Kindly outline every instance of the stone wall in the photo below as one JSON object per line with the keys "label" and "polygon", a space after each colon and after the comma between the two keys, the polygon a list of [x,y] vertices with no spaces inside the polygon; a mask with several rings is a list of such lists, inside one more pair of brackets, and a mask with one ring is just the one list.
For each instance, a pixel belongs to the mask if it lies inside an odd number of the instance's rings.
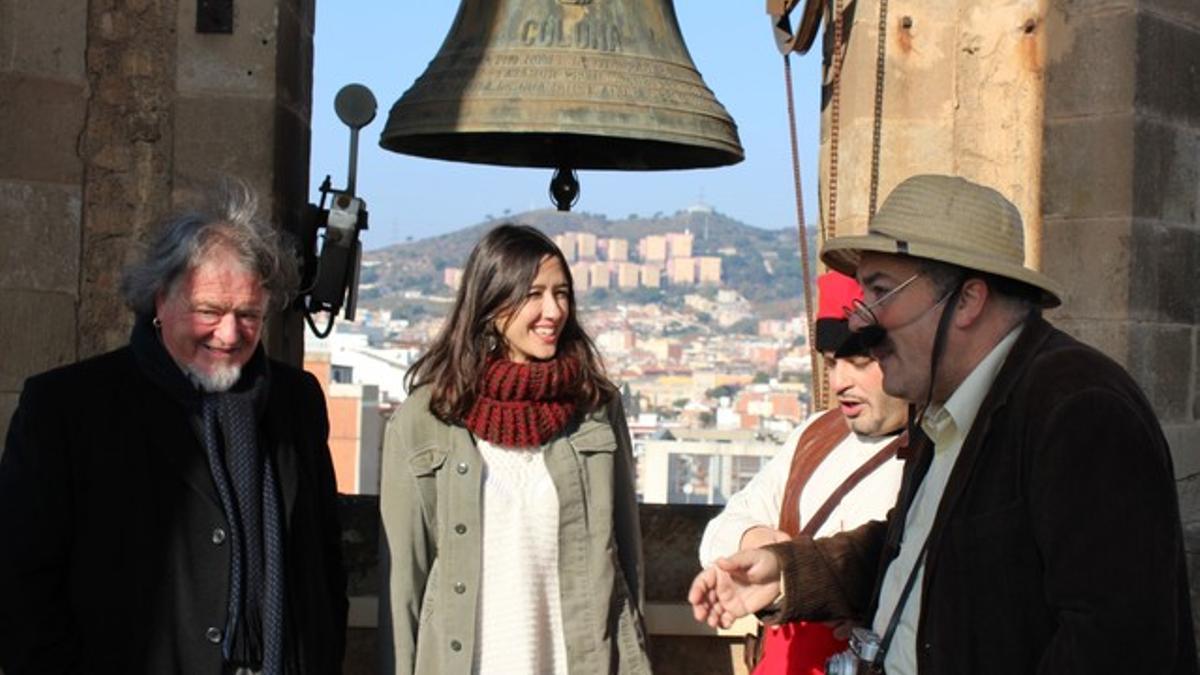
{"label": "stone wall", "polygon": [[[1191,568],[1194,608],[1200,608],[1200,345],[1200,71],[1200,2],[1185,0],[891,0],[888,9],[878,200],[907,175],[924,172],[952,172],[992,185],[1015,201],[1025,215],[1027,261],[1057,279],[1066,289],[1063,307],[1048,313],[1048,319],[1120,361],[1145,390],[1171,443]],[[864,231],[868,213],[880,1],[865,0],[850,4],[841,88],[835,231],[842,234]],[[822,129],[822,213],[829,215],[832,124],[831,86],[826,87]],[[826,31],[826,66],[829,73],[832,32]]]}
{"label": "stone wall", "polygon": [[[0,365],[0,439],[6,431],[24,379],[34,373],[111,349],[126,342],[131,319],[117,293],[120,270],[137,255],[148,230],[160,217],[182,203],[196,187],[212,183],[221,174],[237,174],[260,192],[265,213],[280,223],[291,221],[307,201],[314,0],[235,0],[232,33],[197,32],[198,2],[167,0],[48,0],[36,3],[0,0],[0,129],[0,229],[7,237],[0,249]],[[273,318],[266,343],[274,356],[299,364],[303,350],[299,317]]]}
{"label": "stone wall", "polygon": [[1058,0],[1050,4],[1047,27],[1049,41],[1045,113],[1046,150],[1043,161],[1046,268],[1068,285],[1067,301],[1051,318],[1074,334],[1098,346],[1122,362],[1147,393],[1172,447],[1191,578],[1194,620],[1200,607],[1200,274],[1200,62],[1200,4],[1183,0],[1110,0],[1106,2],[1076,3]]}
{"label": "stone wall", "polygon": [[85,57],[88,16],[86,3],[64,0],[35,3],[0,0],[0,90],[5,92],[0,101],[0,195],[0,229],[5,235],[5,244],[0,247],[0,351],[0,425],[6,430],[24,378],[31,373],[75,360],[79,348],[76,328],[81,258],[84,165],[77,148],[86,119],[89,94]]}

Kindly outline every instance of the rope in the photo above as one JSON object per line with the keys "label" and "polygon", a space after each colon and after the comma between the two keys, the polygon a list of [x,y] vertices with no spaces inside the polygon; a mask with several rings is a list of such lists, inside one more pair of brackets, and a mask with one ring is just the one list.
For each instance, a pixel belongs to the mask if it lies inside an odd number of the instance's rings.
{"label": "rope", "polygon": [[875,77],[874,111],[869,204],[869,218],[873,218],[876,212],[880,167],[880,160],[885,67],[888,0],[880,0],[880,11],[878,31],[877,59]]}
{"label": "rope", "polygon": [[840,80],[843,56],[843,0],[835,0],[832,22],[834,30],[834,43],[831,64],[831,85],[832,89],[830,107],[830,152],[828,216],[822,227],[822,241],[836,235],[837,200],[838,194],[838,170],[840,115]]}
{"label": "rope", "polygon": [[[789,53],[785,53],[783,57],[793,176],[803,284],[804,306],[807,334],[811,338],[814,334],[814,320],[812,284],[813,277],[810,264],[807,230],[804,213],[801,174],[791,66]],[[813,377],[814,407],[823,409],[827,391],[824,382],[824,378],[820,377],[818,353],[810,345],[811,372]]]}

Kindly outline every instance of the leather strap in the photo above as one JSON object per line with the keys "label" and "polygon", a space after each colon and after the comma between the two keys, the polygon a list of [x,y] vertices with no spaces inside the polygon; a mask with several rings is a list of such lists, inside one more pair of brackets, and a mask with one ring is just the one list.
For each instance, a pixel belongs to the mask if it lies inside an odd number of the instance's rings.
{"label": "leather strap", "polygon": [[845,479],[808,521],[802,530],[802,534],[813,537],[846,495],[858,485],[863,480],[886,462],[896,456],[901,440],[897,437],[876,453]]}
{"label": "leather strap", "polygon": [[817,468],[848,435],[850,431],[841,412],[835,409],[822,414],[807,427],[798,440],[792,460],[780,512],[779,529],[794,538],[800,534],[799,511],[800,496],[806,484]]}

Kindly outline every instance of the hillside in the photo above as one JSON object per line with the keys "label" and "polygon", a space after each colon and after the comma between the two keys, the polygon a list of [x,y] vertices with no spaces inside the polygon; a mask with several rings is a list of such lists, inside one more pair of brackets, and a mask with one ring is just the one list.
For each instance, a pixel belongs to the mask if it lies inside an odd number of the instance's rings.
{"label": "hillside", "polygon": [[[393,307],[403,302],[401,294],[413,291],[434,295],[449,295],[441,271],[447,267],[463,267],[472,247],[489,229],[505,221],[534,225],[551,236],[569,231],[589,232],[602,238],[617,237],[629,240],[631,253],[635,251],[638,239],[648,235],[690,231],[694,236],[694,256],[722,256],[723,287],[735,289],[764,311],[764,316],[783,316],[798,310],[801,305],[802,289],[796,230],[765,230],[747,225],[718,212],[707,210],[680,211],[671,215],[635,216],[618,220],[584,212],[563,213],[548,209],[527,212],[479,223],[451,233],[365,252],[360,301],[367,307]],[[665,288],[663,294],[667,298],[694,291],[694,287]],[[603,295],[612,301],[623,295],[615,290]]]}

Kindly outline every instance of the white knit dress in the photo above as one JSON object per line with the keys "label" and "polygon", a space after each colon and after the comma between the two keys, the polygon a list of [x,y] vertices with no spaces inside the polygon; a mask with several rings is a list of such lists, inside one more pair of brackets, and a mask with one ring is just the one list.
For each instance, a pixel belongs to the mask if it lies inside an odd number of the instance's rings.
{"label": "white knit dress", "polygon": [[509,449],[478,440],[478,447],[485,464],[483,485],[482,570],[473,672],[488,675],[549,673],[566,675],[567,666],[558,572],[558,531],[559,505],[557,492],[547,469],[542,449]]}

